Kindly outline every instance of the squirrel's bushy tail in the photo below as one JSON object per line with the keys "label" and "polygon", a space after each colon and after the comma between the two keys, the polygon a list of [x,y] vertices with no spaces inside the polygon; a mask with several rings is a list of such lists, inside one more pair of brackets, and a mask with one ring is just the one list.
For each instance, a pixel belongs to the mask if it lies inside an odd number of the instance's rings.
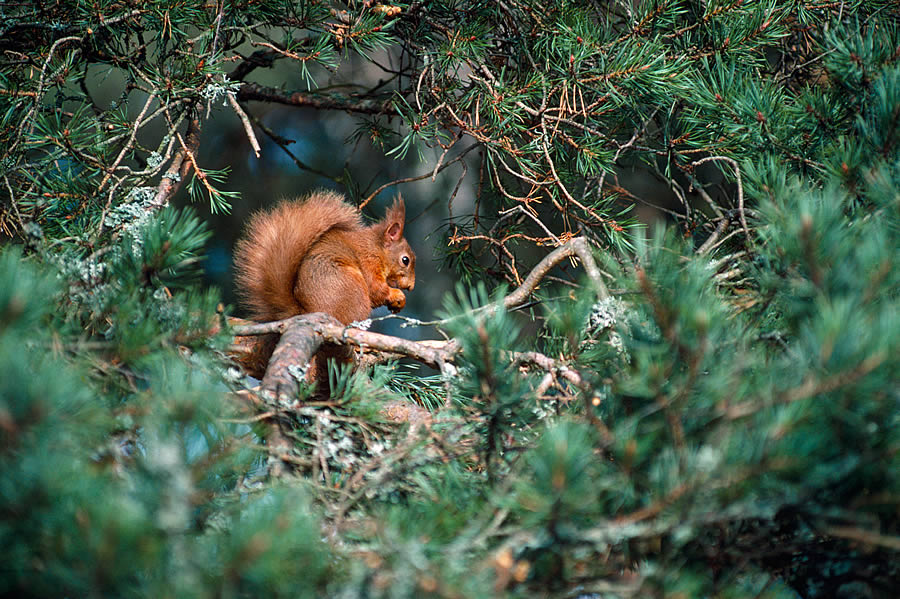
{"label": "squirrel's bushy tail", "polygon": [[237,285],[244,305],[250,309],[253,319],[260,321],[280,320],[300,313],[301,309],[293,295],[293,290],[300,262],[314,243],[333,228],[356,229],[363,227],[357,210],[344,202],[341,195],[331,191],[317,191],[298,200],[282,202],[270,210],[254,214],[246,226],[247,235],[238,242],[234,255]]}

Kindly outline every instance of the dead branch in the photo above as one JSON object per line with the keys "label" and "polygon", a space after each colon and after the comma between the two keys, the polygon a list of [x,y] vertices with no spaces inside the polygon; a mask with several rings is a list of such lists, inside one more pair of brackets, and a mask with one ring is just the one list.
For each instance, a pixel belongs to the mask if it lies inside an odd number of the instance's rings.
{"label": "dead branch", "polygon": [[707,253],[716,243],[721,234],[726,230],[729,224],[729,220],[727,217],[723,217],[720,221],[716,228],[706,241],[696,250],[696,254],[701,256]]}
{"label": "dead branch", "polygon": [[585,270],[594,286],[599,299],[605,299],[609,297],[608,289],[602,279],[602,275],[592,255],[588,241],[585,237],[579,237],[570,240],[550,253],[535,266],[520,286],[504,298],[503,306],[508,309],[523,303],[527,297],[550,270],[565,258],[576,256],[580,259]]}
{"label": "dead branch", "polygon": [[248,117],[237,101],[232,93],[226,93],[227,100],[240,120],[243,126],[245,132],[253,150],[256,158],[259,158],[261,153],[261,148],[259,143],[253,130]]}

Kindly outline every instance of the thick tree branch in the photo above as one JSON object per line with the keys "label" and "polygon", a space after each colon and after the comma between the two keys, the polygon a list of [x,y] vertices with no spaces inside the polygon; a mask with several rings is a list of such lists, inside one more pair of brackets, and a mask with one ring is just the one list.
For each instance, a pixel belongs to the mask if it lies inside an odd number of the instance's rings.
{"label": "thick tree branch", "polygon": [[398,114],[390,98],[359,98],[335,93],[323,94],[308,92],[287,92],[273,88],[266,87],[253,83],[244,83],[237,93],[237,99],[242,102],[251,101],[258,101],[328,110],[340,110],[364,114],[373,114],[394,115]]}
{"label": "thick tree branch", "polygon": [[[459,348],[455,341],[439,341],[417,342],[345,326],[332,317],[322,313],[301,315],[280,321],[234,327],[237,338],[281,333],[281,340],[277,347],[281,347],[285,342],[288,346],[297,343],[297,347],[291,350],[285,349],[280,354],[277,348],[269,363],[269,368],[266,372],[266,378],[276,362],[283,359],[289,360],[287,364],[279,367],[279,372],[294,364],[306,364],[318,348],[318,344],[310,350],[294,340],[306,335],[318,337],[320,344],[324,342],[373,350],[399,356],[409,357],[447,374],[455,374],[455,369],[451,363]],[[284,384],[283,375],[279,373],[276,380]],[[290,331],[291,337],[289,341],[283,341]],[[300,337],[296,337],[296,330],[302,330]],[[264,379],[263,388],[267,388]]]}
{"label": "thick tree branch", "polygon": [[274,398],[283,398],[296,394],[299,387],[299,380],[305,372],[305,367],[324,341],[323,336],[316,334],[316,325],[336,320],[326,314],[312,314],[302,317],[296,317],[283,322],[287,323],[274,350],[261,385],[261,391],[265,394],[269,394]]}

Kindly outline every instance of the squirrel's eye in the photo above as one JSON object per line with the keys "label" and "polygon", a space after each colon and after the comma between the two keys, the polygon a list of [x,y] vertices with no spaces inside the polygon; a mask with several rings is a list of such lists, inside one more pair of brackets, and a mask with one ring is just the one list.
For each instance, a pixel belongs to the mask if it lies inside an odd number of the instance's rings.
{"label": "squirrel's eye", "polygon": [[410,259],[408,256],[404,255],[401,260],[404,266],[408,266],[410,263]]}

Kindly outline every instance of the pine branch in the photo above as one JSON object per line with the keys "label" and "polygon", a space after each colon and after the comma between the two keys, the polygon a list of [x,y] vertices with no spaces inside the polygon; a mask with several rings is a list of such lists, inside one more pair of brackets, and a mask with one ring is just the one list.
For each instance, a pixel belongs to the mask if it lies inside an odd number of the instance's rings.
{"label": "pine branch", "polygon": [[371,115],[398,115],[391,99],[371,98],[359,98],[335,93],[323,94],[319,93],[287,92],[253,83],[244,83],[237,92],[237,99],[243,102],[252,101],[269,102],[298,107],[305,107],[323,110],[338,110]]}

